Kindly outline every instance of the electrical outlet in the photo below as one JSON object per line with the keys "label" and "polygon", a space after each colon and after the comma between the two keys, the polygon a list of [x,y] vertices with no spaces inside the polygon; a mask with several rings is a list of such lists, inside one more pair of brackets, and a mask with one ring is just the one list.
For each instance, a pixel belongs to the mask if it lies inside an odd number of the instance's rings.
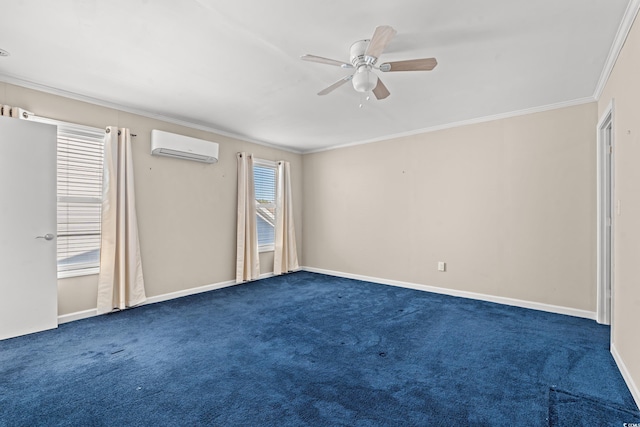
{"label": "electrical outlet", "polygon": [[438,271],[443,272],[447,271],[446,270],[446,263],[444,262],[438,262]]}

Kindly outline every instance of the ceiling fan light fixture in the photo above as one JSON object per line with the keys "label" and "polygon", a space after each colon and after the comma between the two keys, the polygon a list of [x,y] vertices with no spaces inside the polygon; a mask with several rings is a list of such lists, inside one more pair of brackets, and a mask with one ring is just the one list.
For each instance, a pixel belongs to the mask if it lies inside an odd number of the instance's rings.
{"label": "ceiling fan light fixture", "polygon": [[376,75],[371,70],[370,66],[363,65],[358,68],[352,79],[352,83],[355,90],[359,92],[369,92],[373,90],[376,86],[378,79]]}

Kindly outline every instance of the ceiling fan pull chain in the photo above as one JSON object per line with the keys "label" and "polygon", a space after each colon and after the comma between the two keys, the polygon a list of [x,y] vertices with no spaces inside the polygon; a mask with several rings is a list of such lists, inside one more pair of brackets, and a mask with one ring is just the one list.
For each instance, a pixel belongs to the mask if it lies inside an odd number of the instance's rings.
{"label": "ceiling fan pull chain", "polygon": [[359,108],[364,108],[362,107],[367,104],[365,103],[370,100],[371,96],[370,97],[370,92],[360,92],[360,99]]}

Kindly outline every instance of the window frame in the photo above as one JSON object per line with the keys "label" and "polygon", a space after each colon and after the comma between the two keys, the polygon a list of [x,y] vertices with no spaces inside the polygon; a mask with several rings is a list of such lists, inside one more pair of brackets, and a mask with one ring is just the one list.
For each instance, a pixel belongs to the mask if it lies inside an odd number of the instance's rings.
{"label": "window frame", "polygon": [[258,251],[259,253],[275,251],[275,227],[277,216],[275,198],[277,182],[277,171],[278,167],[277,162],[263,159],[259,159],[254,157],[253,161],[254,173],[254,194],[255,192],[255,167],[269,168],[274,170],[274,199],[273,203],[259,203],[257,197],[255,198],[256,214],[256,222],[260,214],[259,211],[260,208],[273,209],[274,214],[273,221],[274,230],[273,243],[258,245]]}
{"label": "window frame", "polygon": [[[56,176],[60,171],[58,161],[58,151],[60,147],[59,139],[62,133],[74,135],[80,137],[84,136],[90,138],[103,140],[102,151],[103,165],[104,167],[104,129],[51,119],[35,116],[30,116],[29,120],[37,122],[49,124],[57,126],[56,151]],[[98,255],[97,263],[76,263],[77,268],[60,270],[60,265],[58,261],[58,237],[60,233],[58,219],[56,219],[56,262],[57,278],[59,279],[99,274],[100,270],[100,256]],[[56,218],[60,215],[59,203],[88,203],[94,205],[102,205],[102,197],[88,197],[62,196],[58,193],[58,185],[56,185]],[[101,228],[98,235],[99,239],[101,238]],[[82,265],[88,265],[88,267],[79,267]],[[102,168],[101,173],[104,173]]]}

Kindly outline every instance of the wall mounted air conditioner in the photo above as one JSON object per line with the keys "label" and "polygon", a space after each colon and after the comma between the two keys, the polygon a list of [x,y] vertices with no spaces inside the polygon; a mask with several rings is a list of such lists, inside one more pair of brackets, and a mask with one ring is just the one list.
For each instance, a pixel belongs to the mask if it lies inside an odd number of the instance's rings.
{"label": "wall mounted air conditioner", "polygon": [[154,129],[151,133],[151,154],[154,155],[171,157],[208,163],[214,163],[218,161],[218,143],[203,140],[181,135],[166,132]]}

